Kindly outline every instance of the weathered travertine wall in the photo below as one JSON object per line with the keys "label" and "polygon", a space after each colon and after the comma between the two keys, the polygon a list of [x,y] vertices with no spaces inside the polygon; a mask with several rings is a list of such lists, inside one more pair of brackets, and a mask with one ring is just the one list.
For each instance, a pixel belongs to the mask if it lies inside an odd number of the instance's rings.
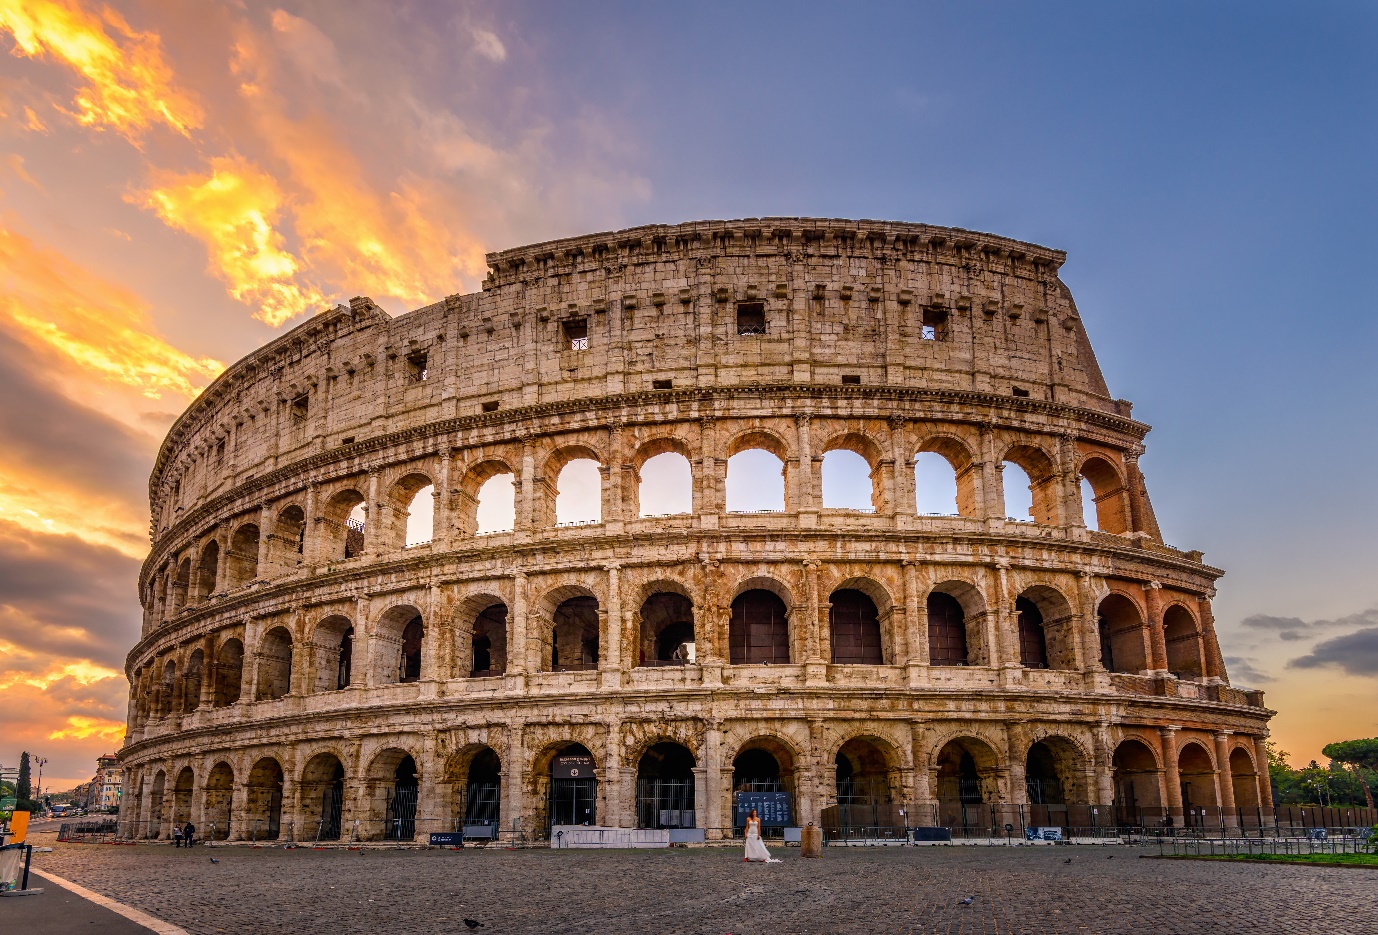
{"label": "weathered travertine wall", "polygon": [[[624,827],[648,822],[637,788],[672,742],[688,749],[697,827],[730,828],[735,759],[750,749],[770,752],[800,820],[833,803],[1026,803],[1030,797],[1158,810],[1267,808],[1262,695],[1229,687],[1209,612],[1217,570],[1162,542],[1138,465],[1147,428],[1108,393],[1073,300],[1057,276],[1063,253],[984,234],[900,223],[770,219],[647,227],[490,254],[485,288],[392,319],[364,298],[319,315],[229,368],[169,432],[150,482],[153,547],[140,576],[145,635],[127,658],[131,692],[124,817],[166,833],[170,819],[260,836],[272,817],[299,837],[314,835],[336,789],[344,825],[376,837],[416,786],[417,815],[447,827],[473,813],[470,764],[497,754],[502,824],[541,833],[552,816],[552,758],[579,743],[596,765],[596,820]],[[726,511],[726,459],[751,447],[771,451],[784,462],[785,510],[773,514]],[[641,465],[661,452],[681,453],[692,465],[692,513],[643,518],[637,497]],[[835,449],[855,451],[872,467],[873,512],[824,508],[818,466]],[[560,470],[577,457],[602,465],[601,522],[557,527],[554,507]],[[918,515],[912,463],[922,451],[942,454],[956,475],[960,516]],[[513,529],[479,536],[475,518],[479,486],[504,472],[517,479]],[[1017,463],[1033,481],[1033,522],[1005,517],[1003,464]],[[431,542],[405,546],[408,506],[432,485],[436,520]],[[659,634],[691,614],[693,660],[657,658]],[[779,634],[772,665],[741,645],[755,625]],[[1085,528],[1079,484],[1092,483],[1099,531]],[[362,502],[368,519],[352,532],[346,518]],[[739,760],[735,784],[757,776]]]}

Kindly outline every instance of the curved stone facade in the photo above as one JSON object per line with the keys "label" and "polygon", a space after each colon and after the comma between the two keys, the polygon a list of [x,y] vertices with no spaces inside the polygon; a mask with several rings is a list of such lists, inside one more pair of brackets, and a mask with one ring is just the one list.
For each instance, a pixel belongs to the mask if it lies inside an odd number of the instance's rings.
{"label": "curved stone facade", "polygon": [[[539,837],[553,824],[696,825],[713,838],[734,826],[734,791],[783,792],[792,823],[823,819],[835,803],[950,818],[962,804],[1118,806],[1122,822],[1205,808],[1226,824],[1268,808],[1263,696],[1229,686],[1209,608],[1218,569],[1162,542],[1138,463],[1148,428],[1108,393],[1071,295],[1057,275],[1064,253],[989,235],[903,223],[771,219],[645,227],[492,253],[484,287],[393,319],[363,297],[319,315],[228,368],[172,427],[150,481],[153,547],[139,578],[146,623],[125,667],[131,684],[122,818],[146,835],[192,819],[204,835],[375,838],[494,821]],[[742,513],[727,510],[728,458],[762,448],[782,462],[783,510]],[[689,513],[641,516],[641,466],[666,452],[684,456],[692,473]],[[873,485],[870,510],[825,507],[819,467],[837,449],[863,457]],[[599,464],[602,513],[595,522],[557,524],[560,470],[581,458]],[[958,495],[953,516],[917,513],[914,464],[926,452],[950,464]],[[514,476],[512,529],[479,532],[478,505],[486,481]],[[1003,468],[1011,463],[1030,479],[1031,517],[1006,517]],[[417,492],[434,503],[430,542],[406,541]],[[1098,530],[1083,521],[1082,479],[1093,488]]]}

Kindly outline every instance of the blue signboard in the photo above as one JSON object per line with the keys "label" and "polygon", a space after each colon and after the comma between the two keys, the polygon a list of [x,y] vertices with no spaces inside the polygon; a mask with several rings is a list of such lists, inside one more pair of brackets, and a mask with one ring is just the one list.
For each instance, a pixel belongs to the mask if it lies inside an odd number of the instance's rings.
{"label": "blue signboard", "polygon": [[790,798],[790,794],[786,792],[736,792],[735,825],[744,828],[750,809],[756,809],[762,827],[784,827],[793,825]]}

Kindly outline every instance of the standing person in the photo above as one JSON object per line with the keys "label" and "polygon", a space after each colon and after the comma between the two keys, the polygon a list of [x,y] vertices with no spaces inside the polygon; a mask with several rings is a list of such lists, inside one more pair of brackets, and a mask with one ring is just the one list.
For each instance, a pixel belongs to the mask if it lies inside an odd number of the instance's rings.
{"label": "standing person", "polygon": [[745,834],[745,851],[744,862],[764,862],[768,863],[780,861],[771,857],[760,836],[760,820],[754,807],[749,813],[746,821]]}
{"label": "standing person", "polygon": [[182,830],[183,837],[188,848],[192,847],[196,829],[192,823],[188,821]]}

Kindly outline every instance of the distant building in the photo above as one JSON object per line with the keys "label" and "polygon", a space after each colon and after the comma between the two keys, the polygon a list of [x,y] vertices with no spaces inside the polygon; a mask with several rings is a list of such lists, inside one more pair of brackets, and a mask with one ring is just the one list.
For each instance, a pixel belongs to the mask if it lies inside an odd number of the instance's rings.
{"label": "distant building", "polygon": [[90,784],[86,800],[87,811],[104,810],[118,810],[121,798],[122,769],[116,754],[107,754],[98,758],[97,771]]}

